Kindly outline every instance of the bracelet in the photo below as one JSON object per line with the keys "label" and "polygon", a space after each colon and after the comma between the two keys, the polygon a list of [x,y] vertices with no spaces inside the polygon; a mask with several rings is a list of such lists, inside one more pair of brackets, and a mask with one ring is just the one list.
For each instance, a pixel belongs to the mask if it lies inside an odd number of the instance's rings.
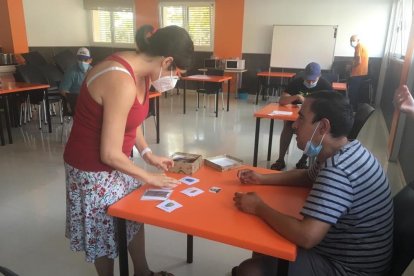
{"label": "bracelet", "polygon": [[146,153],[151,152],[153,151],[148,147],[144,148],[140,153],[141,157],[143,158]]}

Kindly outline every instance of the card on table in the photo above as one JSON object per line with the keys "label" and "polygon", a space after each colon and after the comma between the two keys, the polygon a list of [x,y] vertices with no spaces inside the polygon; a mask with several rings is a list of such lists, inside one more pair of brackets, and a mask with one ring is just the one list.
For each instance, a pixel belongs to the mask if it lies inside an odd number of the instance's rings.
{"label": "card on table", "polygon": [[220,187],[213,186],[209,188],[209,191],[213,193],[218,193],[222,190],[221,189]]}
{"label": "card on table", "polygon": [[176,201],[167,199],[167,200],[164,201],[157,205],[157,207],[169,213],[173,211],[178,208],[182,207],[182,205]]}
{"label": "card on table", "polygon": [[180,192],[188,196],[193,197],[198,195],[204,192],[204,191],[198,188],[194,187],[190,187],[190,188],[185,189]]}
{"label": "card on table", "polygon": [[179,180],[180,182],[185,184],[188,185],[192,185],[200,181],[199,180],[199,179],[189,176],[186,176],[184,177]]}
{"label": "card on table", "polygon": [[147,189],[144,193],[141,198],[141,200],[167,200],[173,191],[172,190],[160,189]]}

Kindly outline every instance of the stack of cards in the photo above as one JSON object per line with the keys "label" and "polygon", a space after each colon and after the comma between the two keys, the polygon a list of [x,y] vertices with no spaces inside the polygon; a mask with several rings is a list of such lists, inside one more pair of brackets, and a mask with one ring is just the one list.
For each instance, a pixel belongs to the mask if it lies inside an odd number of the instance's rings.
{"label": "stack of cards", "polygon": [[188,196],[193,197],[198,195],[204,192],[204,191],[198,188],[194,187],[190,187],[190,188],[185,189],[180,192]]}
{"label": "stack of cards", "polygon": [[166,200],[161,203],[157,205],[157,207],[169,213],[170,213],[176,209],[181,207],[183,206],[179,203],[173,200]]}
{"label": "stack of cards", "polygon": [[141,198],[141,200],[167,200],[173,191],[172,190],[160,189],[147,189]]}
{"label": "stack of cards", "polygon": [[199,180],[199,179],[189,176],[186,176],[184,177],[179,180],[180,182],[185,184],[188,185],[192,185],[200,181]]}

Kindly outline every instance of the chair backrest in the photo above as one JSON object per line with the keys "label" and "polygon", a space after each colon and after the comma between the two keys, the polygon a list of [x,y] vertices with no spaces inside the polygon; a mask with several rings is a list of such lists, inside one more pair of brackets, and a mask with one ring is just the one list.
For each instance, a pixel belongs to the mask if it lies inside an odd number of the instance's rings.
{"label": "chair backrest", "polygon": [[345,81],[349,78],[350,72],[347,71],[347,64],[349,64],[349,61],[347,60],[337,60],[339,61],[334,61],[331,68],[332,68],[332,72],[337,73],[340,81]]}
{"label": "chair backrest", "polygon": [[339,75],[337,73],[333,72],[325,72],[321,74],[321,77],[326,80],[330,83],[332,84],[334,82],[338,82],[339,80]]}
{"label": "chair backrest", "polygon": [[414,217],[412,213],[414,209],[414,182],[411,182],[400,191],[394,198],[394,248],[392,264],[390,273],[386,275],[393,276],[402,275],[414,257]]}
{"label": "chair backrest", "polygon": [[372,114],[375,110],[373,107],[366,103],[358,104],[358,108],[355,114],[354,123],[352,128],[349,134],[348,135],[348,139],[351,140],[356,139],[360,131],[368,119]]}
{"label": "chair backrest", "polygon": [[30,52],[22,54],[23,57],[28,65],[39,66],[46,65],[47,63],[47,62],[43,56],[38,52],[37,51],[34,51]]}
{"label": "chair backrest", "polygon": [[66,72],[70,67],[76,64],[77,60],[77,58],[75,54],[69,50],[64,50],[53,57],[54,60],[57,66],[62,73]]}
{"label": "chair backrest", "polygon": [[27,64],[25,65],[20,65],[16,67],[17,80],[18,79],[20,79],[24,81],[24,82],[42,84],[49,84],[48,80],[47,79],[42,73],[37,66]]}
{"label": "chair backrest", "polygon": [[[204,90],[208,93],[214,93],[218,90],[221,90],[222,88],[222,83],[205,82],[204,85]],[[224,76],[224,70],[220,69],[208,69],[206,73],[206,75],[219,76]]]}
{"label": "chair backrest", "polygon": [[66,117],[66,115],[75,116],[75,113],[77,101],[79,94],[75,93],[67,93],[66,96],[67,103],[69,104],[71,111],[69,114],[65,114]]}
{"label": "chair backrest", "polygon": [[38,68],[43,76],[46,78],[52,89],[53,88],[58,88],[60,83],[63,79],[63,75],[62,73],[55,65],[51,64],[48,64],[40,66]]}

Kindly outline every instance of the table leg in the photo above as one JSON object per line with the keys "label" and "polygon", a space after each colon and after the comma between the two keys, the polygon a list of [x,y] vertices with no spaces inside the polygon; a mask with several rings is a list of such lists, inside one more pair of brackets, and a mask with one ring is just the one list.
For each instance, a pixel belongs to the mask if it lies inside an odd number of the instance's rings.
{"label": "table leg", "polygon": [[271,156],[272,144],[273,133],[274,121],[273,119],[270,120],[269,137],[268,152],[267,157],[267,161],[270,161]]}
{"label": "table leg", "polygon": [[126,226],[126,221],[125,219],[117,218],[118,236],[119,257],[119,264],[120,276],[127,276],[129,275],[128,266],[128,256],[127,247]]}
{"label": "table leg", "polygon": [[48,126],[49,133],[52,133],[52,128],[50,112],[50,108],[48,96],[48,91],[46,90],[45,89],[44,93],[46,109],[46,115]]}
{"label": "table leg", "polygon": [[13,144],[11,129],[10,112],[10,110],[8,100],[8,96],[5,96],[4,101],[5,115],[6,123],[6,127],[8,134],[9,144]]}
{"label": "table leg", "polygon": [[289,265],[289,261],[281,259],[278,259],[278,265],[277,276],[288,276]]}
{"label": "table leg", "polygon": [[229,107],[230,93],[230,80],[226,81],[228,82],[228,88],[227,103],[227,113],[229,111]]}
{"label": "table leg", "polygon": [[193,263],[193,236],[191,235],[187,235],[187,263]]}
{"label": "table leg", "polygon": [[258,150],[259,138],[260,122],[260,118],[256,118],[256,122],[255,137],[254,148],[253,165],[255,167],[257,167],[257,162]]}
{"label": "table leg", "polygon": [[218,117],[218,108],[219,94],[219,90],[216,90],[215,101],[215,109],[216,117]]}
{"label": "table leg", "polygon": [[185,79],[184,83],[184,87],[183,98],[183,112],[185,115],[186,111],[186,86],[187,82]]}
{"label": "table leg", "polygon": [[260,93],[261,86],[260,81],[260,77],[257,78],[257,82],[256,97],[256,105],[258,105],[259,91]]}
{"label": "table leg", "polygon": [[[3,131],[3,127],[2,123],[1,112],[0,114],[0,133],[1,145],[4,146],[5,146],[5,139]],[[4,97],[2,98],[0,98],[2,100],[3,104],[3,106],[5,106],[4,101]]]}
{"label": "table leg", "polygon": [[155,98],[156,110],[156,141],[158,145],[160,141],[160,115],[159,102],[159,98],[161,97],[157,97]]}

